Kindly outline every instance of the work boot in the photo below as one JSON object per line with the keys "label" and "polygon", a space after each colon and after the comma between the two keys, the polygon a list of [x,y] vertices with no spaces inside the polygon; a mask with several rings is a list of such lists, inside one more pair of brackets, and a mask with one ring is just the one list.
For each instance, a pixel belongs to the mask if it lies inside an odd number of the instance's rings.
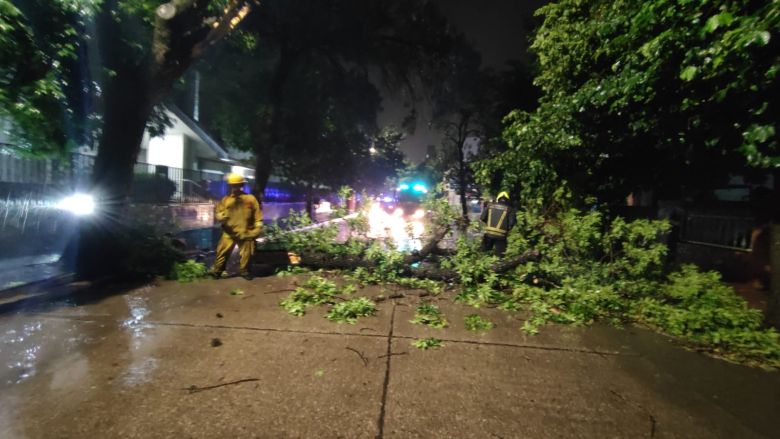
{"label": "work boot", "polygon": [[209,272],[208,272],[206,276],[209,278],[217,280],[221,279],[221,273]]}
{"label": "work boot", "polygon": [[244,273],[241,275],[244,279],[249,280],[253,280],[254,278],[254,276],[250,273]]}

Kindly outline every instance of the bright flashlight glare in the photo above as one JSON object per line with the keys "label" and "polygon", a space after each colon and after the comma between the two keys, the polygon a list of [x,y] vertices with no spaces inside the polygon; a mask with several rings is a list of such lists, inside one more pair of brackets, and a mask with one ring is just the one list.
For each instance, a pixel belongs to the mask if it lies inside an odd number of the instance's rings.
{"label": "bright flashlight glare", "polygon": [[400,190],[407,190],[409,189],[409,185],[407,184],[402,184],[397,188]]}
{"label": "bright flashlight glare", "polygon": [[403,208],[398,208],[390,215],[376,204],[371,207],[368,213],[368,217],[370,229],[367,236],[382,239],[387,239],[393,242],[398,250],[405,251],[419,250],[422,246],[421,239],[425,228],[422,220],[407,220],[403,215]]}
{"label": "bright flashlight glare", "polygon": [[421,219],[424,217],[425,213],[423,209],[417,209],[414,213],[412,217],[415,219]]}
{"label": "bright flashlight glare", "polygon": [[80,216],[92,214],[95,209],[95,205],[93,197],[91,195],[83,194],[75,194],[61,200],[57,205],[57,208],[69,211],[74,214]]}
{"label": "bright flashlight glare", "polygon": [[392,202],[394,200],[391,197],[387,196],[385,196],[382,200],[383,202],[388,203]]}
{"label": "bright flashlight glare", "polygon": [[427,193],[427,189],[424,185],[420,184],[415,184],[413,188],[414,191],[418,192]]}

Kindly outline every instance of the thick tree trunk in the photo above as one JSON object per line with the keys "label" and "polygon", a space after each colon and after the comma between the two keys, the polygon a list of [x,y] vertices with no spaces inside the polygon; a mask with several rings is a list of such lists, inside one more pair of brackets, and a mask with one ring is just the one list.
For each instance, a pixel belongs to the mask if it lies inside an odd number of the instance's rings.
{"label": "thick tree trunk", "polygon": [[257,197],[258,200],[262,200],[264,192],[267,187],[273,168],[272,158],[269,149],[262,147],[255,147],[255,182],[253,190],[253,194]]}
{"label": "thick tree trunk", "polygon": [[103,130],[93,172],[93,192],[99,195],[101,206],[111,209],[124,207],[129,196],[133,178],[133,172],[148,118],[151,112],[153,104],[145,92],[144,79],[141,75],[128,75],[123,78],[117,78],[106,93],[106,101],[109,105],[105,109]]}
{"label": "thick tree trunk", "polygon": [[279,146],[282,141],[282,110],[284,99],[284,87],[295,63],[296,57],[286,44],[281,44],[280,56],[272,79],[269,84],[269,99],[271,106],[270,114],[264,124],[259,124],[265,127],[266,133],[252,133],[255,139],[254,150],[256,161],[255,173],[256,177],[254,192],[256,196],[263,193],[274,168],[274,153],[279,150]]}

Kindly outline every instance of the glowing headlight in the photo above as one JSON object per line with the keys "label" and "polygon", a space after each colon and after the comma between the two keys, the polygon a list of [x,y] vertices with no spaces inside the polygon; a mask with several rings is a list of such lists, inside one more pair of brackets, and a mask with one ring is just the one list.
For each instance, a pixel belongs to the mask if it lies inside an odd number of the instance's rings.
{"label": "glowing headlight", "polygon": [[95,209],[95,203],[92,196],[87,194],[75,194],[61,200],[57,205],[57,208],[68,211],[76,215],[80,216],[92,214]]}
{"label": "glowing headlight", "polygon": [[424,217],[425,213],[423,209],[417,209],[414,213],[412,217],[415,219],[421,219]]}
{"label": "glowing headlight", "polygon": [[397,208],[393,211],[393,215],[399,217],[403,215],[403,209],[399,208]]}

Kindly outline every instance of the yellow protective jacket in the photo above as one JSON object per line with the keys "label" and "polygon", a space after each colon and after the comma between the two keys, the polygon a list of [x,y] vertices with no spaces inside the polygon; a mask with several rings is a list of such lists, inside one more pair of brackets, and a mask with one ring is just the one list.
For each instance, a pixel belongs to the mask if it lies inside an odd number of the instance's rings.
{"label": "yellow protective jacket", "polygon": [[219,203],[216,208],[215,218],[222,224],[222,230],[234,239],[242,240],[255,239],[259,236],[262,230],[262,221],[263,217],[261,208],[256,198],[250,194],[242,193],[238,195],[231,194],[224,197]]}

